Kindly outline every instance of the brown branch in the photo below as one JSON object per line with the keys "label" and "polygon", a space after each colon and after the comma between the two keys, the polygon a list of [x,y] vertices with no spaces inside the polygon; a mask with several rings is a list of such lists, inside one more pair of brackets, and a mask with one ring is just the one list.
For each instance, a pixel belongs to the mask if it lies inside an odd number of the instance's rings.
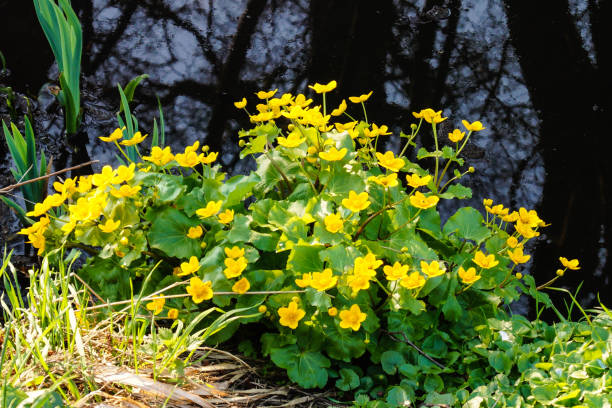
{"label": "brown branch", "polygon": [[38,177],[33,179],[18,183],[0,189],[0,194],[8,193],[14,189],[20,187],[24,185],[38,181],[47,179],[53,176],[57,175],[76,169],[87,166],[91,164],[99,162],[99,160],[93,160],[81,164],[60,170],[43,176]]}
{"label": "brown branch", "polygon": [[[423,351],[417,346],[407,338],[406,334],[402,332],[386,332],[393,340],[401,342],[407,344],[416,350],[420,354],[426,358],[437,366],[442,369],[446,369],[448,368],[431,357]],[[402,339],[395,337],[395,335],[400,335],[404,338]]]}

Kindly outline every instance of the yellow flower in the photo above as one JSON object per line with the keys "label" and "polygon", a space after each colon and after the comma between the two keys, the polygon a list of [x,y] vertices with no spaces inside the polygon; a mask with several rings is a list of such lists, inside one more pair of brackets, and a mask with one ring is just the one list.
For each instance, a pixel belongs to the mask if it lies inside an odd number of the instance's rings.
{"label": "yellow flower", "polygon": [[188,151],[190,152],[180,153],[175,155],[174,158],[179,165],[183,167],[187,167],[190,168],[195,166],[201,163],[204,158],[204,154],[200,153],[200,155],[193,151]]}
{"label": "yellow flower", "polygon": [[332,109],[331,116],[339,116],[343,114],[346,111],[347,107],[346,101],[343,99],[340,104],[339,107],[333,110]]}
{"label": "yellow flower", "polygon": [[519,218],[519,214],[517,211],[513,211],[513,212],[506,215],[502,215],[501,218],[504,222],[516,222]]}
{"label": "yellow flower", "polygon": [[107,165],[102,168],[102,172],[93,175],[92,180],[93,185],[100,187],[106,186],[110,184],[115,175],[115,172],[112,167]]}
{"label": "yellow flower", "polygon": [[211,201],[207,203],[206,207],[196,210],[196,214],[202,218],[207,218],[216,214],[219,212],[221,207],[223,203],[223,201],[219,200],[221,201]]}
{"label": "yellow flower", "polygon": [[334,125],[337,131],[340,132],[348,131],[353,130],[355,126],[357,123],[357,121],[353,121],[344,124],[338,123],[334,123]]}
{"label": "yellow flower", "polygon": [[416,289],[421,287],[425,285],[426,280],[420,273],[415,271],[408,275],[404,277],[400,280],[400,285],[407,289]]}
{"label": "yellow flower", "polygon": [[368,199],[369,197],[367,192],[363,192],[358,194],[355,191],[351,190],[348,198],[342,200],[342,205],[346,208],[354,212],[358,212],[368,207],[372,203]]}
{"label": "yellow flower", "polygon": [[324,220],[326,230],[332,233],[336,233],[342,229],[343,227],[343,221],[341,216],[338,212],[334,214],[330,214],[325,217]]}
{"label": "yellow flower", "polygon": [[353,295],[355,295],[361,290],[367,290],[370,286],[370,281],[371,277],[368,274],[354,273],[347,276],[347,283],[352,290]]}
{"label": "yellow flower", "polygon": [[568,259],[564,257],[560,257],[559,259],[563,266],[571,270],[579,270],[580,268],[578,259],[568,260]]}
{"label": "yellow flower", "polygon": [[234,259],[237,259],[243,257],[245,253],[245,249],[244,248],[240,248],[236,246],[232,246],[234,247],[225,247],[224,250],[226,257]]}
{"label": "yellow flower", "polygon": [[60,194],[55,193],[57,194],[48,195],[43,201],[43,205],[48,208],[51,209],[49,208],[57,207],[63,204],[64,202],[68,197],[68,195]]}
{"label": "yellow flower", "polygon": [[353,103],[361,103],[367,101],[371,95],[372,95],[373,91],[371,91],[367,94],[363,94],[359,96],[356,97],[354,96],[349,97],[349,100]]}
{"label": "yellow flower", "polygon": [[178,318],[179,310],[175,308],[170,308],[168,311],[167,316],[169,319],[173,319],[173,320]]}
{"label": "yellow flower", "polygon": [[337,150],[335,146],[332,146],[330,150],[327,152],[321,152],[319,153],[319,157],[327,161],[338,161],[345,157],[347,151],[346,147],[339,150]]}
{"label": "yellow flower", "polygon": [[379,162],[379,165],[390,170],[394,172],[398,172],[406,164],[402,158],[395,158],[395,157],[392,151],[388,151],[383,154],[379,152],[376,152],[376,156]]}
{"label": "yellow flower", "polygon": [[282,307],[278,309],[278,313],[280,317],[279,323],[283,326],[293,329],[297,328],[299,322],[305,315],[305,311],[299,308],[297,303],[295,301],[291,301],[287,307]]}
{"label": "yellow flower", "polygon": [[461,140],[462,140],[465,135],[465,132],[462,132],[458,129],[454,129],[453,132],[448,134],[449,139],[453,142],[455,143],[460,141]]}
{"label": "yellow flower", "polygon": [[138,193],[141,189],[141,187],[140,186],[136,186],[122,185],[119,189],[111,188],[110,193],[112,195],[115,197],[119,198],[123,198],[132,197]]}
{"label": "yellow flower", "polygon": [[528,225],[530,228],[534,228],[545,225],[544,221],[540,219],[535,210],[530,210],[528,212],[525,208],[521,207],[518,212],[518,220],[524,224]]}
{"label": "yellow flower", "polygon": [[134,174],[135,164],[133,163],[128,166],[120,165],[116,170],[116,176],[112,178],[111,183],[114,184],[119,184],[123,182],[126,182],[134,178]]}
{"label": "yellow flower", "polygon": [[422,186],[426,186],[429,182],[431,180],[431,176],[429,175],[425,175],[427,176],[420,177],[415,173],[410,175],[406,175],[406,178],[408,185],[414,188],[418,188]]}
{"label": "yellow flower", "polygon": [[515,248],[520,245],[516,237],[510,236],[507,240],[506,242],[507,246],[511,248]]}
{"label": "yellow flower", "polygon": [[386,188],[391,187],[398,186],[397,173],[392,173],[387,175],[371,176],[368,179],[368,181],[373,181],[373,182],[382,186]]}
{"label": "yellow flower", "polygon": [[330,317],[335,317],[338,313],[338,309],[335,307],[330,307],[327,312]]}
{"label": "yellow flower", "polygon": [[338,314],[341,320],[340,325],[341,328],[350,328],[354,331],[358,331],[360,328],[362,322],[366,320],[367,315],[361,311],[358,305],[354,304],[347,310],[343,310]]}
{"label": "yellow flower", "polygon": [[247,260],[243,257],[239,257],[238,259],[228,258],[224,259],[224,263],[226,267],[223,271],[226,277],[226,278],[230,279],[235,277],[240,276],[247,266]]}
{"label": "yellow flower", "polygon": [[44,231],[43,230],[39,230],[35,232],[28,235],[28,239],[27,243],[31,243],[33,247],[38,249],[37,255],[41,256],[44,251],[46,242],[44,235],[43,236]]}
{"label": "yellow flower", "polygon": [[120,224],[119,220],[115,221],[111,219],[107,219],[105,223],[103,224],[99,224],[98,227],[101,230],[106,233],[110,233],[114,231],[118,228]]}
{"label": "yellow flower", "polygon": [[180,265],[180,271],[175,275],[179,276],[183,276],[188,275],[194,273],[198,271],[200,267],[198,258],[194,256],[190,256],[189,262],[182,262]]}
{"label": "yellow flower", "polygon": [[423,119],[429,123],[436,124],[441,122],[447,119],[445,116],[444,119],[441,115],[442,111],[437,111],[437,112],[430,108],[428,108],[420,111],[419,113],[413,112],[413,116],[417,117],[415,118]]}
{"label": "yellow flower", "polygon": [[122,138],[123,136],[123,130],[119,128],[117,128],[112,132],[110,136],[106,137],[101,136],[99,139],[105,142],[113,142]]}
{"label": "yellow flower", "polygon": [[481,278],[481,276],[476,274],[476,269],[473,267],[469,267],[466,271],[463,267],[459,267],[458,272],[458,274],[464,284],[470,284],[475,282]]}
{"label": "yellow flower", "polygon": [[203,282],[200,278],[194,277],[190,279],[190,283],[186,289],[187,293],[192,296],[192,299],[194,303],[198,304],[205,300],[209,300],[213,297],[212,282],[210,281]]}
{"label": "yellow flower", "polygon": [[304,273],[303,272],[301,280],[300,278],[296,279],[295,280],[296,285],[300,287],[301,288],[305,288],[311,286],[312,280],[312,273]]}
{"label": "yellow flower", "polygon": [[483,199],[483,204],[485,207],[489,207],[492,206],[493,202],[493,200],[491,199]]}
{"label": "yellow flower", "polygon": [[203,232],[203,230],[201,226],[198,226],[194,227],[190,227],[187,234],[187,237],[192,239],[196,239],[202,236]]}
{"label": "yellow flower", "polygon": [[494,267],[500,262],[495,259],[495,258],[494,254],[485,255],[482,251],[478,250],[475,254],[474,259],[473,257],[473,262],[479,266],[485,269],[489,269]]}
{"label": "yellow flower", "polygon": [[277,138],[278,144],[284,147],[289,148],[293,148],[298,146],[307,140],[305,137],[300,137],[301,133],[297,130],[293,130],[286,138],[281,136]]}
{"label": "yellow flower", "polygon": [[157,165],[162,166],[173,160],[175,156],[171,152],[170,146],[168,146],[162,149],[157,146],[153,146],[151,152],[150,156],[143,156],[143,160],[149,161]]}
{"label": "yellow flower", "polygon": [[422,272],[424,273],[430,278],[436,277],[441,275],[444,274],[445,270],[444,266],[440,267],[440,263],[437,261],[432,261],[429,265],[426,261],[421,261],[420,264]]}
{"label": "yellow flower", "polygon": [[77,192],[82,193],[86,193],[91,190],[92,186],[92,180],[93,176],[91,175],[87,175],[89,176],[79,176],[79,180],[77,188],[76,187]]}
{"label": "yellow flower", "polygon": [[223,224],[227,224],[233,221],[234,215],[234,210],[226,209],[226,210],[218,215],[219,222]]}
{"label": "yellow flower", "polygon": [[232,287],[232,291],[242,294],[246,293],[250,288],[250,283],[246,277],[243,277],[235,283]]}
{"label": "yellow flower", "polygon": [[427,209],[436,206],[440,198],[436,196],[431,196],[427,197],[417,190],[413,195],[410,196],[409,200],[411,205],[417,208],[422,209]]}
{"label": "yellow flower", "polygon": [[527,239],[530,239],[539,236],[540,234],[539,232],[535,231],[527,224],[522,223],[519,218],[516,223],[515,226],[516,231],[522,236]]}
{"label": "yellow flower", "polygon": [[409,265],[403,265],[399,262],[395,262],[393,266],[387,265],[383,266],[383,270],[386,276],[387,280],[392,281],[396,280],[401,279],[406,276],[409,269]]}
{"label": "yellow flower", "polygon": [[462,123],[467,130],[470,131],[476,131],[474,132],[480,131],[486,129],[480,121],[476,121],[472,123],[470,123],[466,120],[462,120]]}
{"label": "yellow flower", "polygon": [[256,95],[258,98],[263,100],[271,98],[275,95],[278,90],[279,89],[274,89],[276,90],[268,91],[269,92],[261,91],[257,92]]}
{"label": "yellow flower", "polygon": [[201,156],[200,160],[202,164],[210,164],[217,160],[218,154],[220,153],[216,152],[212,152],[205,156]]}
{"label": "yellow flower", "polygon": [[516,247],[513,251],[507,250],[508,254],[511,260],[516,264],[526,263],[530,259],[530,255],[524,255],[523,252],[523,248],[521,247]]}
{"label": "yellow flower", "polygon": [[242,109],[246,107],[247,103],[246,97],[245,99],[244,96],[241,101],[234,102],[234,106],[239,109]]}
{"label": "yellow flower", "polygon": [[325,85],[317,83],[315,83],[314,87],[313,85],[309,85],[308,87],[314,90],[315,90],[315,92],[319,94],[322,93],[326,93],[331,91],[337,87],[337,81],[333,80],[331,81]]}
{"label": "yellow flower", "polygon": [[119,143],[122,145],[129,146],[133,146],[137,144],[142,142],[148,135],[146,134],[143,136],[140,131],[137,131],[133,136],[132,138],[128,140],[124,140]]}
{"label": "yellow flower", "polygon": [[159,295],[152,298],[152,301],[146,305],[146,309],[153,311],[153,315],[158,315],[163,309],[163,307],[165,303],[165,298],[163,295]]}
{"label": "yellow flower", "polygon": [[265,313],[267,311],[267,307],[264,305],[260,305],[258,308],[258,312],[261,313]]}
{"label": "yellow flower", "polygon": [[369,253],[363,257],[357,257],[355,260],[355,269],[361,270],[368,269],[372,270],[371,276],[375,276],[375,269],[376,269],[383,264],[383,260],[377,260],[375,254]]}
{"label": "yellow flower", "polygon": [[333,276],[332,270],[330,268],[326,268],[321,272],[312,272],[312,280],[310,286],[319,291],[324,291],[328,289],[332,288],[336,285],[338,278],[337,276]]}

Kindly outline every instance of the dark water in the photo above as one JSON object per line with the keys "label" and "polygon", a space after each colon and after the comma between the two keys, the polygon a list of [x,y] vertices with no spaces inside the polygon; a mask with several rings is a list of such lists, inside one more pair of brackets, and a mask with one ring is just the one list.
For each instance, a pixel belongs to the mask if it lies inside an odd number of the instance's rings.
{"label": "dark water", "polygon": [[[0,50],[5,54],[12,75],[0,81],[40,101],[38,105],[39,133],[60,166],[89,157],[112,161],[114,153],[96,137],[114,130],[118,96],[115,86],[145,72],[151,76],[137,92],[136,113],[145,129],[150,129],[159,97],[164,107],[169,143],[176,149],[200,139],[222,154],[222,162],[229,171],[244,171],[249,164],[237,161],[237,129],[251,125],[231,103],[259,90],[276,88],[290,92],[305,91],[307,84],[337,79],[339,88],[330,98],[333,106],[340,97],[375,91],[368,105],[369,117],[392,126],[396,135],[413,121],[411,112],[426,107],[442,109],[458,126],[460,119],[481,120],[488,129],[475,135],[470,162],[478,170],[469,181],[476,197],[468,204],[478,206],[485,196],[512,207],[536,208],[543,219],[551,224],[531,251],[536,256],[526,267],[541,283],[553,277],[560,257],[579,258],[583,269],[566,274],[562,282],[570,289],[584,281],[581,297],[588,306],[596,305],[596,292],[607,305],[612,303],[610,250],[612,225],[611,162],[605,140],[610,138],[612,26],[612,2],[603,0],[538,2],[489,0],[405,1],[396,0],[362,1],[295,0],[201,1],[115,0],[73,1],[83,24],[85,39],[82,81],[86,134],[65,147],[60,111],[46,89],[58,73],[29,1],[0,0]],[[397,148],[398,137],[390,137],[387,148]]]}

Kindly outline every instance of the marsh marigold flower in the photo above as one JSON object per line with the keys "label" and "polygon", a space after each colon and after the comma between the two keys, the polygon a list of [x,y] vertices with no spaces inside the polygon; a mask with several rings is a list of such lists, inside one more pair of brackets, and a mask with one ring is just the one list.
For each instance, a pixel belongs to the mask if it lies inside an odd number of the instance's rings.
{"label": "marsh marigold flower", "polygon": [[353,297],[361,290],[367,290],[370,286],[370,281],[372,277],[371,275],[364,273],[359,273],[355,270],[354,273],[347,276],[347,284],[352,290]]}
{"label": "marsh marigold flower", "polygon": [[568,260],[568,259],[564,257],[560,257],[559,259],[563,266],[571,270],[579,270],[580,268],[578,259]]}
{"label": "marsh marigold flower", "polygon": [[397,173],[391,173],[387,175],[371,176],[368,179],[368,181],[371,181],[386,188],[397,186],[399,183],[397,179]]}
{"label": "marsh marigold flower", "polygon": [[235,277],[240,276],[247,266],[247,260],[243,257],[236,258],[238,259],[227,258],[223,261],[226,267],[223,271],[226,277],[226,278],[230,279]]}
{"label": "marsh marigold flower", "polygon": [[361,323],[365,321],[367,316],[366,313],[363,313],[360,308],[357,304],[353,304],[348,310],[342,310],[339,314],[340,320],[340,327],[345,329],[349,328],[354,331],[358,331],[360,329]]}
{"label": "marsh marigold flower", "polygon": [[349,97],[349,100],[353,103],[361,103],[367,101],[371,95],[372,95],[373,91],[371,91],[367,94],[363,94],[359,96],[353,96]]}
{"label": "marsh marigold flower", "polygon": [[266,92],[264,91],[260,91],[256,93],[256,95],[258,98],[263,100],[271,98],[275,95],[278,90],[279,89],[274,89],[274,90]]}
{"label": "marsh marigold flower", "polygon": [[244,256],[245,252],[245,248],[240,248],[236,246],[232,246],[234,247],[225,247],[224,250],[226,257],[230,258],[237,259]]}
{"label": "marsh marigold flower", "polygon": [[419,113],[413,112],[413,116],[416,118],[423,119],[429,123],[436,124],[441,122],[447,119],[445,116],[444,119],[441,115],[442,111],[437,111],[437,112],[430,108],[428,108],[420,111]]}
{"label": "marsh marigold flower", "polygon": [[203,218],[207,218],[216,214],[219,212],[221,207],[223,203],[224,202],[220,200],[218,201],[211,201],[207,203],[206,207],[196,210],[196,214],[200,217]]}
{"label": "marsh marigold flower", "polygon": [[530,255],[527,255],[523,254],[523,248],[521,247],[516,247],[513,251],[509,250],[507,251],[508,255],[512,261],[512,262],[516,264],[520,264],[528,262],[530,258]]}
{"label": "marsh marigold flower", "polygon": [[126,198],[135,196],[141,189],[141,187],[140,186],[136,186],[122,185],[119,189],[111,188],[110,190],[110,194],[117,198]]}
{"label": "marsh marigold flower", "polygon": [[486,129],[480,121],[476,121],[472,123],[470,123],[466,120],[462,120],[462,123],[465,128],[469,131],[476,131],[474,132],[480,131]]}
{"label": "marsh marigold flower", "polygon": [[342,148],[338,151],[335,146],[332,146],[330,150],[327,152],[320,152],[319,155],[320,158],[327,161],[338,161],[345,157],[347,153],[347,149],[346,148]]}
{"label": "marsh marigold flower", "polygon": [[315,90],[315,92],[319,94],[322,93],[326,93],[331,91],[337,87],[337,81],[333,80],[326,84],[322,84],[316,83],[313,85],[309,85],[308,87],[314,90]]}
{"label": "marsh marigold flower", "polygon": [[330,307],[327,312],[330,317],[334,317],[337,316],[338,312],[338,309],[335,307]]}
{"label": "marsh marigold flower", "polygon": [[410,204],[415,207],[421,209],[427,209],[436,206],[439,200],[439,197],[434,195],[428,197],[424,195],[419,191],[417,191],[409,197]]}
{"label": "marsh marigold flower", "polygon": [[187,237],[192,239],[196,239],[202,236],[203,232],[203,230],[201,226],[198,226],[194,227],[190,227],[187,234]]}
{"label": "marsh marigold flower", "polygon": [[165,304],[165,297],[162,295],[158,296],[153,297],[152,301],[146,305],[146,308],[151,311],[152,311],[154,315],[157,315],[161,313]]}
{"label": "marsh marigold flower", "polygon": [[220,153],[216,152],[212,152],[205,156],[201,156],[200,160],[202,164],[210,164],[217,160],[218,154]]}
{"label": "marsh marigold flower", "polygon": [[300,278],[295,279],[295,282],[297,286],[301,288],[305,288],[310,286],[312,282],[312,273],[304,273],[303,272],[301,280]]}
{"label": "marsh marigold flower", "polygon": [[427,262],[421,260],[420,264],[422,272],[424,273],[430,278],[436,277],[441,275],[445,273],[445,269],[444,266],[440,267],[440,262],[436,261],[432,261],[432,262],[428,264]]}
{"label": "marsh marigold flower", "polygon": [[515,248],[519,246],[519,243],[517,238],[513,236],[510,236],[506,241],[507,246],[511,248]]}
{"label": "marsh marigold flower", "polygon": [[404,277],[400,280],[400,285],[407,289],[416,289],[421,287],[425,285],[426,280],[420,273],[415,271],[408,275]]}
{"label": "marsh marigold flower", "polygon": [[494,267],[500,263],[496,260],[494,254],[485,255],[482,251],[478,250],[475,254],[473,258],[473,262],[479,266],[485,269],[489,269]]}
{"label": "marsh marigold flower", "polygon": [[175,308],[170,308],[168,311],[167,316],[169,319],[173,319],[173,320],[178,318],[179,310]]}
{"label": "marsh marigold flower", "polygon": [[194,273],[198,271],[200,267],[198,258],[194,256],[191,256],[188,262],[182,262],[180,265],[180,269],[181,270],[177,271],[177,276],[183,276],[188,275]]}
{"label": "marsh marigold flower", "polygon": [[235,102],[234,101],[234,106],[238,109],[242,109],[246,107],[247,103],[246,97],[245,99],[243,96],[242,100]]}
{"label": "marsh marigold flower", "polygon": [[415,174],[406,175],[406,178],[408,185],[414,188],[418,188],[427,185],[431,179],[431,175],[428,175],[421,177],[414,173]]}
{"label": "marsh marigold flower", "polygon": [[209,300],[213,297],[212,282],[210,281],[203,282],[199,277],[194,277],[190,279],[190,283],[186,289],[187,293],[192,296],[192,299],[194,303],[198,304],[205,300]]}
{"label": "marsh marigold flower", "polygon": [[106,233],[111,233],[116,230],[119,226],[120,225],[120,221],[119,220],[115,221],[111,219],[107,219],[105,223],[103,224],[99,224],[98,227],[101,230]]}
{"label": "marsh marigold flower", "polygon": [[343,225],[343,221],[341,216],[338,212],[334,214],[330,214],[325,217],[324,220],[325,227],[327,231],[332,233],[336,233],[342,229]]}
{"label": "marsh marigold flower", "polygon": [[378,164],[383,167],[388,169],[394,172],[399,172],[405,164],[404,160],[401,158],[396,158],[392,151],[388,151],[383,154],[379,152],[376,152],[376,156],[378,160]]}
{"label": "marsh marigold flower", "polygon": [[174,160],[174,156],[171,152],[171,148],[168,146],[162,149],[157,146],[152,146],[151,152],[149,156],[143,156],[143,160],[151,162],[159,166],[163,166],[173,160]]}
{"label": "marsh marigold flower", "polygon": [[339,116],[343,114],[346,111],[347,107],[346,101],[343,99],[340,104],[339,107],[333,110],[332,109],[331,116]]}
{"label": "marsh marigold flower", "polygon": [[310,286],[319,291],[324,291],[332,288],[336,285],[338,278],[337,276],[333,276],[332,270],[330,268],[326,268],[323,272],[312,272],[312,280]]}
{"label": "marsh marigold flower", "polygon": [[278,145],[288,148],[293,148],[298,146],[306,141],[306,137],[301,137],[300,138],[301,134],[298,130],[293,130],[286,138],[281,136],[277,138]]}
{"label": "marsh marigold flower", "polygon": [[476,273],[476,269],[473,267],[469,267],[466,271],[463,267],[459,267],[458,271],[458,275],[461,279],[464,284],[471,284],[475,282],[481,278],[481,276]]}
{"label": "marsh marigold flower", "polygon": [[133,146],[145,140],[145,139],[148,135],[147,134],[143,135],[142,135],[140,131],[136,131],[131,139],[121,141],[120,144],[126,146]]}
{"label": "marsh marigold flower", "polygon": [[250,288],[250,283],[246,277],[243,277],[235,283],[232,287],[232,291],[242,294],[246,293]]}
{"label": "marsh marigold flower", "polygon": [[218,218],[219,222],[223,224],[227,224],[233,221],[234,217],[234,210],[228,209],[224,210],[226,211],[219,213]]}
{"label": "marsh marigold flower", "polygon": [[346,208],[354,212],[358,212],[368,207],[372,203],[368,199],[369,197],[367,192],[363,192],[358,194],[354,191],[351,190],[349,193],[349,197],[342,200],[342,205]]}
{"label": "marsh marigold flower", "polygon": [[454,129],[453,132],[448,134],[449,139],[453,142],[456,143],[462,140],[465,135],[465,132],[462,132],[458,129]]}
{"label": "marsh marigold flower", "polygon": [[111,133],[111,135],[107,137],[100,136],[99,139],[105,142],[113,142],[122,138],[123,136],[123,129],[117,128]]}
{"label": "marsh marigold flower", "polygon": [[300,320],[305,316],[305,311],[299,308],[297,302],[291,301],[287,307],[282,307],[278,309],[278,313],[280,318],[279,323],[283,326],[288,327],[292,329],[296,329]]}
{"label": "marsh marigold flower", "polygon": [[393,266],[389,265],[385,265],[383,268],[383,272],[385,273],[387,280],[392,281],[396,280],[401,279],[406,276],[409,269],[409,265],[403,265],[399,262],[394,262]]}

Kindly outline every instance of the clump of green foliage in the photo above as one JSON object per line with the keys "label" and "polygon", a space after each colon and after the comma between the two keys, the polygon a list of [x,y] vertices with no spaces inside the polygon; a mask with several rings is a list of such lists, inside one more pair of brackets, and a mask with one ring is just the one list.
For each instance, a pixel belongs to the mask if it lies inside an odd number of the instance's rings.
{"label": "clump of green foliage", "polygon": [[[214,340],[229,340],[243,325],[262,334],[241,343],[242,350],[255,350],[286,371],[291,380],[308,389],[333,384],[341,391],[362,396],[356,402],[368,405],[365,395],[384,399],[393,406],[414,402],[493,406],[495,395],[513,405],[605,397],[587,389],[559,386],[555,364],[560,365],[570,343],[598,361],[590,370],[603,376],[600,386],[608,388],[610,342],[603,314],[598,327],[585,334],[594,322],[570,325],[542,291],[553,281],[538,286],[531,275],[522,275],[519,268],[530,259],[523,249],[545,224],[533,209],[512,211],[485,198],[483,210],[462,206],[443,223],[436,208],[440,200],[471,198],[471,190],[457,181],[475,169],[466,166],[460,154],[472,135],[484,129],[482,123],[463,121],[464,132],[458,128],[448,135],[438,135],[438,124],[448,119],[430,108],[417,112],[410,133],[401,133],[402,152],[378,152],[378,140],[390,134],[387,126],[368,122],[365,105],[372,93],[348,98],[363,109],[363,121],[352,118],[345,100],[328,114],[325,97],[337,86],[335,81],[310,87],[324,98],[320,106],[302,94],[275,97],[276,91],[259,92],[255,114],[248,113],[254,128],[240,132],[241,157],[254,156],[258,168],[249,174],[228,178],[215,163],[218,154],[196,143],[177,153],[154,144],[148,156],[139,152],[148,135],[122,126],[101,140],[116,145],[127,162],[116,169],[106,165],[100,173],[53,184],[56,192],[28,214],[41,219],[22,231],[39,250],[58,257],[65,248],[79,248],[91,254],[80,273],[101,297],[108,300],[128,299],[133,290],[140,290],[145,275],[154,298],[145,306],[153,315],[190,322],[212,303],[224,310],[253,310],[253,316],[231,322]],[[567,328],[563,342],[556,342],[553,327],[509,314],[507,307],[525,293],[556,312]],[[416,134],[427,131],[434,142],[433,152],[421,147],[416,155],[423,165],[410,161],[406,153],[415,147]],[[562,258],[558,275],[580,268],[578,261]],[[246,110],[245,98],[234,105]],[[451,140],[440,148],[442,136]]]}

